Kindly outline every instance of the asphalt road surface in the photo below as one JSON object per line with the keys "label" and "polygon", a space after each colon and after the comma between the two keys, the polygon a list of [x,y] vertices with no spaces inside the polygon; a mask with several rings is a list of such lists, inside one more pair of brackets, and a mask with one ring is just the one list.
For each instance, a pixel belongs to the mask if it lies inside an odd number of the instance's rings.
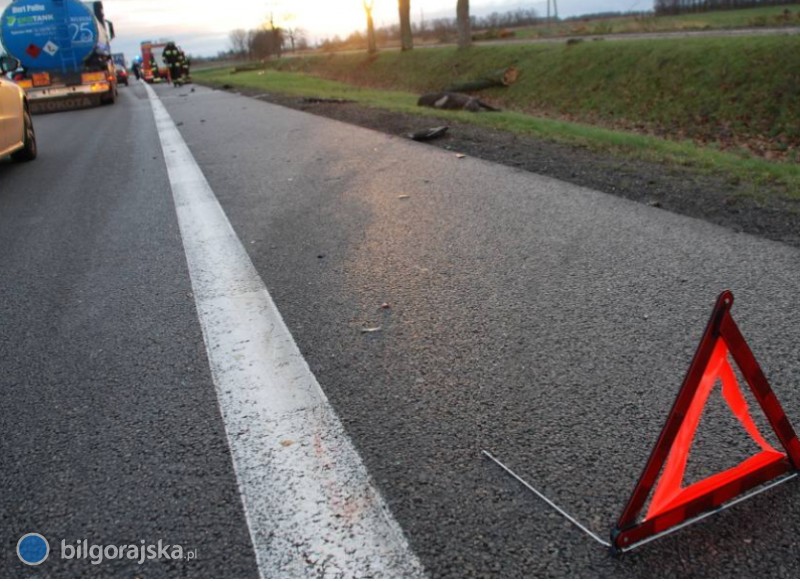
{"label": "asphalt road surface", "polygon": [[[145,87],[132,84],[115,106],[35,117],[41,157],[28,165],[0,162],[0,536],[0,576],[248,576],[275,574],[267,559],[278,541],[255,531],[271,521],[248,491],[253,474],[276,478],[274,451],[243,469],[237,442],[259,429],[240,422],[232,432],[213,339],[203,313],[182,206],[179,150],[161,146],[171,118],[249,258],[365,468],[390,521],[400,526],[397,541],[423,568],[332,570],[318,547],[288,546],[308,562],[311,576],[395,573],[465,577],[785,577],[800,577],[800,482],[795,480],[618,559],[585,535],[480,453],[489,451],[604,539],[621,512],[671,406],[718,292],[730,287],[737,298],[732,312],[790,418],[800,428],[800,250],[543,177],[204,87],[155,87],[168,115],[157,122]],[[701,421],[687,471],[693,480],[730,466],[756,450],[716,393]],[[65,559],[83,539],[100,546],[162,541],[194,551],[192,559]],[[27,532],[39,532],[50,541],[51,556],[34,570],[19,561],[16,542]],[[285,501],[289,513],[302,506],[308,476]],[[762,432],[775,442],[751,405]],[[312,448],[324,448],[325,434]]]}

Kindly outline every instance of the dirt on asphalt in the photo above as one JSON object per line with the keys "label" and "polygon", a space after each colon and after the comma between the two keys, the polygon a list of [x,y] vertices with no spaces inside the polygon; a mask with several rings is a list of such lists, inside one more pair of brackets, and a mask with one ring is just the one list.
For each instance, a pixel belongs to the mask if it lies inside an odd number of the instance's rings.
{"label": "dirt on asphalt", "polygon": [[445,136],[426,143],[433,146],[532,172],[700,219],[739,231],[800,247],[800,198],[791,196],[777,186],[756,186],[687,167],[671,166],[637,160],[617,154],[593,151],[585,147],[569,145],[446,119],[417,116],[368,107],[351,102],[330,102],[260,92],[256,90],[229,89],[261,100],[402,137],[432,127],[446,125],[450,127]]}

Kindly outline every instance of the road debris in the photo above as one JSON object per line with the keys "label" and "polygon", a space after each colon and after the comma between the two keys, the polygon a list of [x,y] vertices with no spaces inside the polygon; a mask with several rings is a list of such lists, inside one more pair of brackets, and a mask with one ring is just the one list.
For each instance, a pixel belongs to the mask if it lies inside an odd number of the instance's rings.
{"label": "road debris", "polygon": [[462,110],[474,112],[487,111],[499,111],[499,109],[493,107],[474,97],[459,93],[447,92],[423,94],[419,97],[417,105],[430,107],[438,109],[453,110]]}
{"label": "road debris", "polygon": [[409,138],[416,141],[427,141],[441,137],[445,135],[449,128],[448,126],[440,126],[421,130],[407,135]]}
{"label": "road debris", "polygon": [[305,97],[300,100],[304,103],[315,104],[340,104],[353,103],[353,100],[338,98],[332,98],[310,97]]}
{"label": "road debris", "polygon": [[378,326],[379,327],[372,327],[360,329],[362,334],[374,333],[378,332],[382,330],[382,327]]}

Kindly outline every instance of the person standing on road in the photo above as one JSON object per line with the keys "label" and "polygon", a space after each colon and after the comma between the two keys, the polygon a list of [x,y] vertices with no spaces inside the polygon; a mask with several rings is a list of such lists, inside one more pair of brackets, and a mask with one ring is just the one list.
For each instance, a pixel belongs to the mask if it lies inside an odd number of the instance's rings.
{"label": "person standing on road", "polygon": [[164,60],[168,67],[170,74],[170,80],[176,85],[181,75],[181,55],[182,51],[176,46],[174,42],[169,42],[165,47],[163,54]]}
{"label": "person standing on road", "polygon": [[181,83],[187,82],[189,77],[188,68],[188,60],[183,50],[178,47],[178,58],[176,66],[178,70],[178,78],[174,80],[176,84]]}
{"label": "person standing on road", "polygon": [[160,74],[157,62],[156,61],[155,56],[151,54],[149,60],[149,64],[153,79],[153,80],[160,79]]}

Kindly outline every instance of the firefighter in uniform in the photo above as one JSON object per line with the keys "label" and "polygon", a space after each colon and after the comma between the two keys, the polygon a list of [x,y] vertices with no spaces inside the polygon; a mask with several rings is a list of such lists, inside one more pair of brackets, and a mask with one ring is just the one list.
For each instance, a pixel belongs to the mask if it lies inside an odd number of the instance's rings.
{"label": "firefighter in uniform", "polygon": [[155,56],[151,54],[149,58],[149,64],[152,75],[154,80],[158,79],[160,78],[160,74],[157,62],[156,61]]}
{"label": "firefighter in uniform", "polygon": [[169,42],[165,47],[163,54],[164,60],[168,67],[171,81],[177,85],[182,73],[182,68],[180,62],[182,52],[177,47],[174,42]]}
{"label": "firefighter in uniform", "polygon": [[180,69],[181,83],[183,84],[191,82],[189,70],[190,62],[189,58],[185,54],[183,50],[179,49],[179,58],[178,62]]}

